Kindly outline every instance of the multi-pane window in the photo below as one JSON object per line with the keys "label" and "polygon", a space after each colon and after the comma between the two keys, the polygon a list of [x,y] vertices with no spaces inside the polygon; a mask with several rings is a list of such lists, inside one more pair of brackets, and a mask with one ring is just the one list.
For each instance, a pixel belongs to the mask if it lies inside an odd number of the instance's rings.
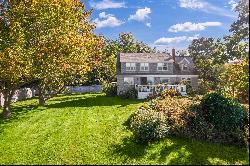
{"label": "multi-pane window", "polygon": [[153,85],[154,83],[154,77],[147,77],[147,84],[149,85]]}
{"label": "multi-pane window", "polygon": [[140,63],[140,70],[143,71],[149,71],[149,63]]}
{"label": "multi-pane window", "polygon": [[132,77],[124,77],[124,84],[129,85],[134,85],[134,78]]}
{"label": "multi-pane window", "polygon": [[161,79],[160,77],[160,83],[163,84],[168,84],[169,82],[169,78],[162,77]]}
{"label": "multi-pane window", "polygon": [[184,64],[183,63],[182,68],[183,71],[187,71],[188,70],[188,66]]}
{"label": "multi-pane window", "polygon": [[135,71],[136,69],[136,63],[126,63],[126,71]]}
{"label": "multi-pane window", "polygon": [[168,63],[158,63],[157,66],[158,71],[167,71],[168,69]]}

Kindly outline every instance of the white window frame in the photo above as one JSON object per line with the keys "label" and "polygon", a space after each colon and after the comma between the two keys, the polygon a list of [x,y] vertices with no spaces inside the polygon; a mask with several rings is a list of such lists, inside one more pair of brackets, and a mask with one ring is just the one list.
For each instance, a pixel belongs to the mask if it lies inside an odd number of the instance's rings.
{"label": "white window frame", "polygon": [[[182,70],[185,71],[188,71],[188,65],[184,64],[182,64]],[[184,67],[186,67],[186,69],[184,70]]]}
{"label": "white window frame", "polygon": [[[168,63],[157,63],[157,70],[160,71],[168,71],[168,65],[169,67]],[[167,69],[164,69],[164,67],[167,67]]]}
{"label": "white window frame", "polygon": [[136,63],[126,63],[126,71],[136,71]]}
{"label": "white window frame", "polygon": [[[134,77],[124,77],[123,82],[124,80],[124,85],[134,85]],[[127,82],[126,80],[127,78]]]}
{"label": "white window frame", "polygon": [[149,71],[149,63],[140,63],[140,70],[143,71]]}

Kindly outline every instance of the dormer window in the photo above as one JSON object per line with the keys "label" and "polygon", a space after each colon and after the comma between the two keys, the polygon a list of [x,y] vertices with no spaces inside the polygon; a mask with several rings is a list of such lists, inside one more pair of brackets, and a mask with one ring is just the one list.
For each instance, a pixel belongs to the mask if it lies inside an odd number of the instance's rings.
{"label": "dormer window", "polygon": [[136,63],[126,63],[126,71],[135,71],[136,69]]}
{"label": "dormer window", "polygon": [[143,71],[149,71],[149,63],[140,63],[140,70]]}
{"label": "dormer window", "polygon": [[168,63],[158,63],[157,66],[157,70],[160,71],[167,71],[168,69]]}
{"label": "dormer window", "polygon": [[188,66],[184,64],[183,63],[182,68],[183,71],[187,71],[188,70]]}

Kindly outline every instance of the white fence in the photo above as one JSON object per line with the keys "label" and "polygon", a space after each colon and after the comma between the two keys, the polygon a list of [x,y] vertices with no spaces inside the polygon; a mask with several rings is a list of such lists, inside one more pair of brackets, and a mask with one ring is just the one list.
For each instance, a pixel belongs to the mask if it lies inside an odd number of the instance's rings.
{"label": "white fence", "polygon": [[136,90],[137,88],[138,94],[138,99],[143,99],[147,98],[150,94],[156,94],[161,92],[165,90],[166,89],[174,89],[179,92],[184,96],[187,95],[186,90],[186,85],[135,85]]}

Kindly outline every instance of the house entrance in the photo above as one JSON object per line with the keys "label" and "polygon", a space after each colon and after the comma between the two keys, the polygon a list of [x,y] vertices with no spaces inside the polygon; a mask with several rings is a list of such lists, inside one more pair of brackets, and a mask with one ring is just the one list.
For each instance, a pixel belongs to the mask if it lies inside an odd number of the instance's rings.
{"label": "house entrance", "polygon": [[140,78],[141,80],[140,79],[141,85],[147,85],[147,77],[142,77]]}

